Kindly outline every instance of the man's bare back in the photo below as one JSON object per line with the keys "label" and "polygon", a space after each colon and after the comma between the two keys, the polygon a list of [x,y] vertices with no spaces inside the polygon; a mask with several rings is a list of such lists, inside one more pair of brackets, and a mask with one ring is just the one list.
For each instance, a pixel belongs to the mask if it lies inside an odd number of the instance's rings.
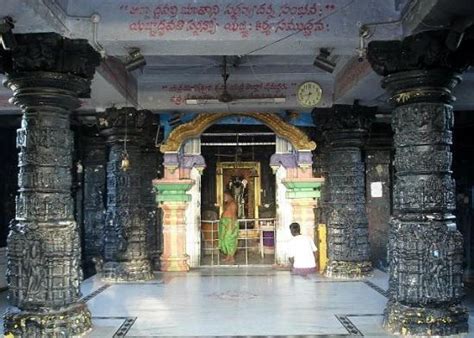
{"label": "man's bare back", "polygon": [[232,199],[227,201],[224,203],[224,210],[222,214],[222,217],[227,217],[235,220],[237,217],[237,206],[236,202]]}

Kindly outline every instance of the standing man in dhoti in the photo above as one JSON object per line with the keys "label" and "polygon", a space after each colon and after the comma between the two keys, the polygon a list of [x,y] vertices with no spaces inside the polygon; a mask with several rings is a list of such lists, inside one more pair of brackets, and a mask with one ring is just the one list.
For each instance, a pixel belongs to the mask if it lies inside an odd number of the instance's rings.
{"label": "standing man in dhoti", "polygon": [[239,229],[237,218],[237,205],[233,198],[232,194],[228,191],[224,191],[224,210],[221,216],[219,223],[219,248],[225,256],[223,262],[231,264],[235,262],[234,258],[237,248]]}

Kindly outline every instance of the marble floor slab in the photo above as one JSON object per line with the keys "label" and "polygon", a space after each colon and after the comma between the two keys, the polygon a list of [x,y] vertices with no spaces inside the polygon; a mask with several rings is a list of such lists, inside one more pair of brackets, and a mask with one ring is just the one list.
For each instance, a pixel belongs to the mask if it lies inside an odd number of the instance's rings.
{"label": "marble floor slab", "polygon": [[[239,336],[257,335],[262,336],[273,335],[277,336],[304,335],[325,336],[323,335],[342,336],[365,334],[354,323],[359,323],[362,329],[370,333],[380,333],[385,335],[380,324],[381,316],[386,299],[383,293],[386,288],[386,274],[377,270],[372,277],[366,281],[336,280],[317,276],[306,278],[291,275],[286,271],[276,271],[266,267],[254,268],[206,268],[193,271],[186,274],[176,273],[158,273],[156,283],[112,284],[105,288],[93,278],[85,282],[85,287],[91,292],[95,291],[89,285],[96,285],[97,290],[104,288],[87,302],[95,318],[136,318],[125,334],[132,337],[157,336],[218,336],[222,335]],[[101,337],[106,322],[102,319],[96,321],[96,326],[88,337]]]}
{"label": "marble floor slab", "polygon": [[[95,276],[88,279],[82,284],[83,298],[92,312],[94,328],[85,336],[93,338],[116,337],[205,336],[312,336],[320,337],[356,336],[389,337],[382,327],[382,314],[386,302],[388,278],[386,273],[376,269],[371,277],[365,280],[349,280],[331,279],[318,275],[307,278],[292,275],[287,271],[278,271],[267,267],[229,268],[198,268],[188,273],[157,273],[155,280],[142,283],[105,283]],[[0,310],[6,310],[6,291],[0,294]],[[470,311],[474,309],[469,302]]]}

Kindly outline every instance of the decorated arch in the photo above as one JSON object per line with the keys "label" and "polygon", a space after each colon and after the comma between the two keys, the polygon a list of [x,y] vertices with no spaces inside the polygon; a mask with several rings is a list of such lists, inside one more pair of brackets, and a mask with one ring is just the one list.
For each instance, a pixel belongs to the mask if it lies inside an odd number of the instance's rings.
{"label": "decorated arch", "polygon": [[179,126],[172,131],[166,141],[161,145],[160,149],[162,153],[178,152],[181,146],[186,140],[200,136],[206,129],[221,119],[231,116],[244,116],[253,118],[265,124],[280,137],[289,141],[297,151],[313,151],[316,147],[316,143],[310,139],[302,130],[288,123],[275,113],[260,113],[256,112],[238,113],[222,112],[218,113],[199,114],[196,118],[189,122]]}

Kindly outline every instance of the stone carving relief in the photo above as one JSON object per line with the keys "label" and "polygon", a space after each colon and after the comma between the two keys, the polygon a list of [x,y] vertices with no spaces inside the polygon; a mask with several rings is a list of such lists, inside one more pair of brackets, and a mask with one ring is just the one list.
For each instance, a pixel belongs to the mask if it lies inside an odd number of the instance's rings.
{"label": "stone carving relief", "polygon": [[329,261],[326,275],[334,277],[350,277],[357,278],[368,274],[371,270],[369,259],[368,224],[365,209],[365,166],[362,160],[360,148],[363,144],[374,110],[356,105],[352,106],[335,105],[332,109],[314,109],[313,114],[316,124],[324,140],[324,162],[320,167],[326,174],[326,182],[323,194],[324,215],[328,228],[328,250]]}
{"label": "stone carving relief", "polygon": [[85,304],[79,303],[82,274],[80,266],[80,243],[77,225],[74,221],[73,201],[71,195],[71,177],[73,135],[69,128],[69,111],[80,106],[79,97],[87,97],[91,78],[101,58],[85,40],[70,40],[54,33],[20,34],[15,35],[18,46],[11,51],[0,50],[0,72],[7,74],[5,84],[13,90],[12,102],[23,109],[22,127],[17,132],[17,146],[19,150],[19,187],[17,200],[16,221],[11,224],[8,242],[8,259],[7,278],[9,282],[9,302],[14,306],[4,317],[5,334],[34,337],[42,336],[81,335],[91,327],[91,316]]}
{"label": "stone carving relief", "polygon": [[467,65],[465,55],[473,55],[473,36],[468,36],[457,50],[449,50],[445,43],[448,30],[418,33],[401,41],[378,41],[369,43],[368,58],[375,71],[384,76],[382,86],[387,89],[396,107],[392,114],[392,126],[394,130],[395,159],[394,214],[390,223],[389,248],[390,273],[389,288],[389,301],[385,311],[384,326],[394,333],[406,335],[454,335],[467,331],[467,310],[460,303],[463,292],[462,287],[462,235],[456,230],[455,218],[452,213],[455,209],[454,184],[451,173],[452,154],[450,148],[452,141],[453,111],[450,103],[455,99],[450,92],[460,80],[459,74]]}

